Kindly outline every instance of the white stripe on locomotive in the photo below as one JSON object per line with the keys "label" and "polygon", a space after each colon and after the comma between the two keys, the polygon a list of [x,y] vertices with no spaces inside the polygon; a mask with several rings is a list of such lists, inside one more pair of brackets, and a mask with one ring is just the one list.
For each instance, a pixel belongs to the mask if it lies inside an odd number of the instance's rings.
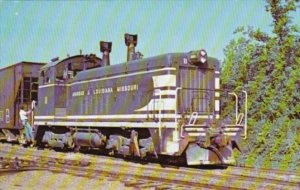
{"label": "white stripe on locomotive", "polygon": [[[44,120],[63,119],[132,119],[146,119],[150,117],[150,118],[154,116],[156,117],[157,119],[159,114],[120,114],[116,115],[77,115],[59,116],[50,115],[48,116],[35,116],[35,120],[39,120],[46,119]],[[171,118],[175,118],[175,115],[176,114],[166,114],[162,113],[163,117],[161,118],[167,119]],[[211,118],[211,115],[199,115],[195,118],[204,119]],[[182,116],[183,115],[180,114],[176,115],[177,118],[182,118]]]}

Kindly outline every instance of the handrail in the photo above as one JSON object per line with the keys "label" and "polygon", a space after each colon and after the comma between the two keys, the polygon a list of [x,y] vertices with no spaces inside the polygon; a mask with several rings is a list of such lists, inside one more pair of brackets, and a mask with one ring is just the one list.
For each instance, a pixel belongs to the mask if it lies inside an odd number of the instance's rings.
{"label": "handrail", "polygon": [[229,92],[228,94],[236,96],[235,97],[236,108],[235,113],[236,117],[236,121],[235,124],[237,122],[238,118],[238,98],[237,94],[233,92]]}
{"label": "handrail", "polygon": [[236,125],[241,125],[242,122],[244,118],[244,114],[243,113],[239,113],[238,116],[238,120],[236,121]]}
{"label": "handrail", "polygon": [[246,91],[245,90],[241,91],[245,94],[245,119],[244,134],[244,139],[248,138],[247,137],[247,118],[248,120],[247,113],[247,108],[248,110],[247,104],[248,100],[246,99],[248,99],[248,95]]}
{"label": "handrail", "polygon": [[177,103],[178,99],[178,94],[179,90],[183,89],[181,87],[177,87],[175,91],[175,105],[176,103],[175,108],[175,112],[174,116],[175,120],[175,126],[176,126],[175,130],[178,131],[178,118],[177,117],[178,113],[178,109],[177,105],[178,105]]}
{"label": "handrail", "polygon": [[196,117],[198,116],[198,112],[192,112],[190,116],[190,119],[188,125],[195,125],[197,118]]}
{"label": "handrail", "polygon": [[175,91],[175,111],[174,115],[175,121],[174,119],[175,123],[175,133],[177,137],[175,138],[173,135],[173,139],[177,139],[175,140],[182,138],[182,134],[183,130],[181,127],[180,133],[180,135],[178,131],[179,131],[179,127],[180,127],[178,123],[178,119],[177,114],[178,116],[178,109],[177,105],[178,106],[177,102],[178,100],[178,94],[179,90],[183,89],[181,87],[177,87]]}
{"label": "handrail", "polygon": [[248,107],[247,109],[248,96],[247,92],[245,90],[241,90],[243,91],[241,92],[245,94],[245,108],[244,113],[243,115],[239,115],[243,113],[240,113],[238,116],[238,97],[235,92],[230,92],[227,94],[234,95],[236,99],[235,99],[236,104],[236,108],[235,112],[236,116],[236,121],[235,123],[240,125],[242,120],[243,120],[243,118],[239,118],[243,116],[244,118],[244,138],[242,139],[246,139],[247,137],[247,122],[248,118],[247,115],[247,111]]}
{"label": "handrail", "polygon": [[159,104],[158,105],[159,109],[158,107],[159,111],[158,109],[159,113],[159,137],[160,139],[162,135],[161,132],[162,125],[161,118],[162,120],[161,115],[161,109],[162,99],[161,90],[159,89],[155,89],[155,91],[158,91],[159,95]]}

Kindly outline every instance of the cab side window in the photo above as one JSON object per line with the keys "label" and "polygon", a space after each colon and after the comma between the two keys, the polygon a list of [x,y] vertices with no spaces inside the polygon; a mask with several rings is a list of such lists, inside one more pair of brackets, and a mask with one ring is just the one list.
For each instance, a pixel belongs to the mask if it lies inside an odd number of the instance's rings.
{"label": "cab side window", "polygon": [[74,70],[73,72],[71,63],[68,63],[67,70],[68,68],[67,73],[68,78],[72,79],[73,77],[74,79]]}
{"label": "cab side window", "polygon": [[43,70],[40,75],[42,78],[43,84],[49,84],[51,82],[50,79],[49,75],[49,71],[45,71]]}

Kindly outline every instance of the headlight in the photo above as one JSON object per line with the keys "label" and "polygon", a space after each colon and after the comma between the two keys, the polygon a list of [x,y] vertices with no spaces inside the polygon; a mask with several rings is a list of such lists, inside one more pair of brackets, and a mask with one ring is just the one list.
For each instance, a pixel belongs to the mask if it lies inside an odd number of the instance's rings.
{"label": "headlight", "polygon": [[203,49],[199,51],[201,52],[199,54],[200,60],[201,63],[206,63],[207,59],[207,52]]}
{"label": "headlight", "polygon": [[189,52],[189,62],[194,65],[196,65],[203,64],[207,62],[207,52],[203,49],[199,51],[193,51]]}
{"label": "headlight", "polygon": [[208,60],[204,57],[200,57],[200,62],[202,63],[204,63]]}
{"label": "headlight", "polygon": [[200,49],[200,55],[203,56],[207,56],[207,52],[206,51],[202,49],[201,51]]}

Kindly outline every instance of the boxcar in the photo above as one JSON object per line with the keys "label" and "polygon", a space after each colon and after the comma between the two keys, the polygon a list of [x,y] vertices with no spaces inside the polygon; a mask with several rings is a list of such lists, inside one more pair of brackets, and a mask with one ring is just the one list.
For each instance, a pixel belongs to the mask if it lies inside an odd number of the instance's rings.
{"label": "boxcar", "polygon": [[7,140],[11,140],[15,139],[17,134],[19,134],[19,130],[22,128],[19,122],[19,109],[22,104],[27,105],[28,108],[30,108],[32,101],[38,101],[38,77],[40,68],[46,63],[32,62],[22,62],[0,69],[0,130]]}

